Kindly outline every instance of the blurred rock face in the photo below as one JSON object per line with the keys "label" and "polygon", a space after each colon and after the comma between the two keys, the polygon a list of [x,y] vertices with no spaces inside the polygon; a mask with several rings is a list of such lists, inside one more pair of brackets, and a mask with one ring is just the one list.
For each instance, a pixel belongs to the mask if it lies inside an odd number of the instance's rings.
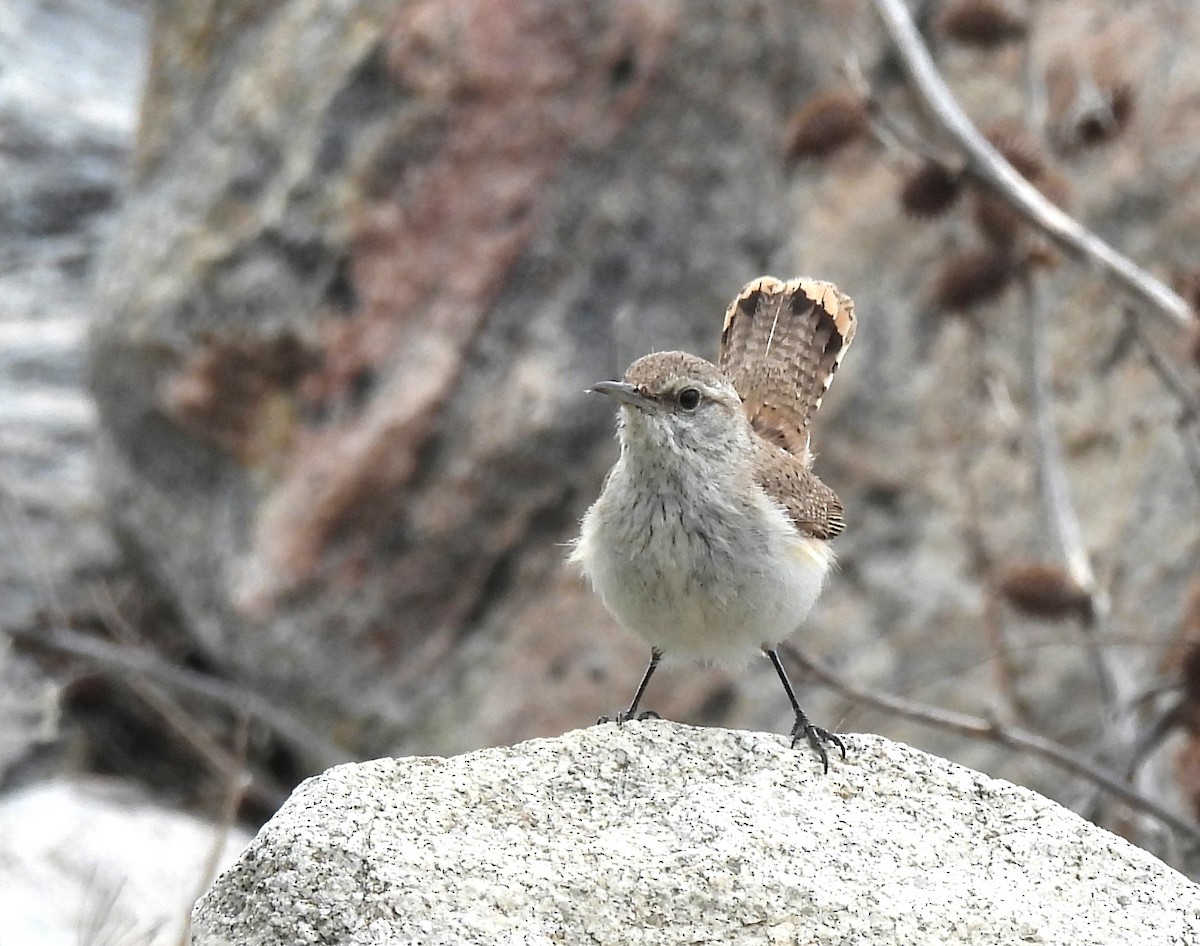
{"label": "blurred rock face", "polygon": [[[788,166],[783,131],[799,103],[834,76],[843,52],[828,23],[803,4],[469,2],[165,4],[158,17],[130,197],[103,276],[92,348],[93,384],[102,415],[104,477],[113,515],[145,574],[167,592],[213,658],[365,753],[453,750],[580,726],[626,702],[644,657],[563,567],[564,548],[614,455],[610,409],[581,393],[647,350],[679,347],[712,356],[726,302],[753,275],[805,273],[834,280],[858,302],[860,335],[817,422],[818,471],[845,499],[850,526],[839,546],[841,563],[802,640],[855,673],[947,701],[990,680],[978,627],[982,584],[967,562],[968,537],[981,529],[997,559],[1043,551],[1021,419],[1020,320],[1001,306],[987,328],[929,318],[921,267],[942,252],[940,232],[905,219],[897,208],[898,174],[863,148],[838,156],[836,167]],[[1181,450],[1161,416],[1170,406],[1138,359],[1114,351],[1121,321],[1101,286],[1060,274],[1053,328],[1062,424],[1089,537],[1126,576],[1128,597],[1161,601],[1163,633],[1197,547],[1196,527],[1163,529],[1190,496]],[[668,716],[786,728],[789,711],[762,666],[734,674],[666,673],[647,702]],[[1126,216],[1112,221],[1112,240],[1166,256],[1158,220]],[[1046,663],[1039,694],[1086,682],[1086,668],[1072,655]],[[1114,180],[1095,172],[1082,198],[1087,211],[1110,212]],[[872,26],[850,38],[869,63],[883,50]],[[972,94],[1004,104],[1002,75]],[[841,711],[804,701],[815,717],[840,719]]]}
{"label": "blurred rock face", "polygon": [[[86,386],[85,348],[91,292],[99,249],[113,228],[128,153],[135,131],[146,27],[139,13],[120,2],[9,0],[0,11],[0,621],[4,630],[59,623],[82,606],[93,608],[100,577],[110,574],[119,556],[104,522],[102,498],[96,488],[93,460],[97,415]],[[7,783],[12,767],[29,756],[31,748],[54,740],[58,729],[58,686],[34,664],[15,655],[7,635],[0,635],[0,783]]]}
{"label": "blurred rock face", "polygon": [[[208,647],[238,673],[345,725],[349,741],[366,749],[424,746],[465,724],[468,744],[591,720],[619,693],[585,683],[605,673],[617,643],[587,591],[561,576],[562,549],[612,457],[610,410],[582,393],[650,344],[713,348],[726,293],[765,265],[762,248],[782,243],[786,222],[772,202],[783,172],[770,141],[781,109],[777,86],[804,88],[795,53],[804,18],[789,13],[773,31],[718,7],[695,23],[673,4],[363,4],[350,16],[335,4],[227,5],[215,20],[182,3],[159,17],[131,196],[106,272],[92,358],[106,434],[106,473],[115,513],[149,574],[169,588]],[[502,696],[468,698],[464,675],[477,660]],[[531,685],[544,687],[532,720],[520,702]],[[613,314],[630,305],[628,337],[617,337]],[[731,74],[746,88],[729,94]]]}

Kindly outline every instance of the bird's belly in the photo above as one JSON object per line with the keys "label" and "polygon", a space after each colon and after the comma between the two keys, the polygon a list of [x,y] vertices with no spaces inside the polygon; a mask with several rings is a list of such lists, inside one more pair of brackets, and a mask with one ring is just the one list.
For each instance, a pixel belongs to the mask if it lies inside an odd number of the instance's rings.
{"label": "bird's belly", "polygon": [[767,502],[748,510],[686,506],[686,513],[660,498],[651,508],[625,509],[617,516],[602,502],[587,515],[576,556],[603,602],[623,627],[663,653],[725,663],[748,658],[763,645],[773,645],[793,633],[804,620],[817,597],[833,557],[826,542],[800,535],[782,510]]}

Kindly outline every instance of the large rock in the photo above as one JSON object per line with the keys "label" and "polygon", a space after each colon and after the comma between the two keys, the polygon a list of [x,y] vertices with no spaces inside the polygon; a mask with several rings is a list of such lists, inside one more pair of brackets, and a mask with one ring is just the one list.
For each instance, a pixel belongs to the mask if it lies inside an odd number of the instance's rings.
{"label": "large rock", "polygon": [[296,943],[487,944],[864,943],[903,946],[1004,943],[1123,946],[1130,943],[1193,943],[1200,939],[1200,889],[1151,856],[1032,792],[875,736],[847,737],[848,759],[834,759],[827,775],[807,750],[792,751],[779,736],[651,722],[580,730],[561,737],[452,758],[387,759],[338,767],[306,782],[202,900],[194,913],[194,946],[291,946]]}

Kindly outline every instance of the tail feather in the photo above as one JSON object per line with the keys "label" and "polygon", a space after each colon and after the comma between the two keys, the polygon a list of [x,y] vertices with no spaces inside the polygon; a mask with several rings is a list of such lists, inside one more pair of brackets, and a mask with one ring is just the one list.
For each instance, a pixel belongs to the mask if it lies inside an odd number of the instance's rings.
{"label": "tail feather", "polygon": [[743,398],[744,408],[755,430],[767,440],[798,456],[808,457],[808,422],[818,408],[855,333],[856,321],[853,301],[831,283],[802,277],[785,282],[765,276],[748,283],[727,310],[722,334],[719,365]]}

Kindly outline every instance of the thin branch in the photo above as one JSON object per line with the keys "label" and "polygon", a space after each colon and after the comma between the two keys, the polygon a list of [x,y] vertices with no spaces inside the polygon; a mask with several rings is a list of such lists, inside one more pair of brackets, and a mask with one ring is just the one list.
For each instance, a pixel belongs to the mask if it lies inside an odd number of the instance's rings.
{"label": "thin branch", "polygon": [[1053,398],[1048,336],[1046,330],[1047,313],[1040,290],[1040,284],[1025,270],[1020,280],[1023,292],[1023,307],[1026,325],[1026,374],[1033,414],[1032,435],[1044,518],[1050,527],[1068,572],[1075,583],[1086,592],[1090,600],[1089,613],[1085,622],[1086,645],[1098,679],[1102,703],[1110,720],[1115,717],[1117,697],[1116,676],[1095,624],[1107,613],[1107,607],[1095,578],[1083,537],[1082,528],[1072,499],[1065,471],[1066,465],[1053,414]]}
{"label": "thin branch", "polygon": [[[201,722],[165,687],[142,675],[129,674],[126,684],[134,694],[156,713],[166,726],[180,738],[216,772],[227,782],[243,776],[246,760],[236,758],[224,749]],[[141,643],[135,630],[125,618],[113,600],[109,589],[105,587],[103,596],[99,589],[93,590],[97,605],[106,618],[106,626],[114,637],[114,646],[128,650],[141,648]],[[257,802],[272,808],[279,808],[288,796],[288,790],[268,776],[260,775],[249,780],[243,794],[247,794]]]}
{"label": "thin branch", "polygon": [[1152,368],[1165,388],[1179,402],[1180,410],[1177,428],[1185,455],[1185,459],[1196,485],[1200,487],[1200,408],[1200,396],[1176,365],[1159,350],[1133,312],[1125,307],[1124,312],[1126,320]]}
{"label": "thin branch", "polygon": [[[227,782],[242,776],[245,761],[240,761],[223,748],[211,734],[165,688],[140,675],[130,674],[127,683],[131,691],[157,715],[169,729],[181,739],[215,772]],[[288,797],[289,789],[265,774],[248,779],[244,793],[257,802],[273,809],[279,808]]]}
{"label": "thin branch", "polygon": [[1039,138],[1046,125],[1048,110],[1048,93],[1042,77],[1041,65],[1034,54],[1033,36],[1037,33],[1036,24],[1041,12],[1039,0],[1030,0],[1027,9],[1027,31],[1022,46],[1022,66],[1026,120],[1027,127],[1038,130]]}
{"label": "thin branch", "polygon": [[1090,760],[1051,740],[1023,729],[1002,725],[992,720],[929,706],[891,695],[872,692],[846,682],[828,666],[786,643],[781,646],[789,656],[820,682],[851,700],[934,727],[985,740],[1023,751],[1047,761],[1066,771],[1089,780],[1110,792],[1132,808],[1160,821],[1196,847],[1200,847],[1200,826],[1184,819],[1154,800],[1147,797]]}
{"label": "thin branch", "polygon": [[1184,329],[1193,321],[1190,306],[1181,296],[1054,205],[1012,167],[978,131],[960,107],[936,67],[902,0],[872,0],[910,79],[910,86],[933,119],[964,153],[973,174],[1006,198],[1018,212],[1071,254],[1096,264],[1111,280],[1158,317],[1176,329]]}
{"label": "thin branch", "polygon": [[1155,346],[1145,328],[1129,308],[1125,307],[1123,311],[1126,320],[1152,368],[1168,392],[1179,402],[1183,419],[1189,422],[1200,422],[1200,396],[1180,370]]}
{"label": "thin branch", "polygon": [[[234,739],[234,747],[230,755],[239,762],[236,770],[230,773],[216,823],[216,829],[195,890],[194,901],[198,901],[215,879],[240,807],[251,782],[246,766],[249,749],[250,722],[248,716],[243,714],[239,717]],[[191,910],[185,913],[177,946],[188,946],[191,942]]]}
{"label": "thin branch", "polygon": [[1027,270],[1022,272],[1023,309],[1026,325],[1026,375],[1033,416],[1032,432],[1044,516],[1051,529],[1069,574],[1079,587],[1094,598],[1096,582],[1084,542],[1081,526],[1073,505],[1065,472],[1065,462],[1053,415],[1053,400],[1048,338],[1045,325],[1047,314],[1038,285]]}
{"label": "thin branch", "polygon": [[866,105],[870,120],[868,128],[870,134],[881,147],[886,155],[910,154],[958,173],[963,170],[963,160],[958,155],[936,146],[914,131],[897,121],[876,94],[857,57],[850,53],[843,63],[843,72],[848,82]]}
{"label": "thin branch", "polygon": [[49,628],[34,630],[5,627],[0,630],[16,640],[86,659],[103,668],[121,675],[145,678],[215,703],[236,713],[243,713],[263,723],[316,769],[356,760],[314,730],[252,691],[203,674],[170,664],[145,650],[117,645],[65,628]]}
{"label": "thin branch", "polygon": [[1132,782],[1142,766],[1169,735],[1180,726],[1184,708],[1182,703],[1176,703],[1157,713],[1139,736],[1130,755],[1126,770],[1126,779]]}
{"label": "thin branch", "polygon": [[969,333],[976,383],[970,387],[968,402],[975,415],[970,427],[972,439],[968,449],[955,451],[955,460],[963,490],[964,510],[963,539],[968,551],[971,568],[980,586],[982,597],[981,624],[988,649],[1000,713],[1007,723],[1027,719],[1027,709],[1017,684],[1018,672],[1010,644],[1006,634],[1002,611],[994,580],[994,564],[986,539],[981,498],[972,470],[972,459],[983,453],[984,426],[980,401],[987,398],[989,373],[986,362],[983,327],[977,322],[971,320]]}

